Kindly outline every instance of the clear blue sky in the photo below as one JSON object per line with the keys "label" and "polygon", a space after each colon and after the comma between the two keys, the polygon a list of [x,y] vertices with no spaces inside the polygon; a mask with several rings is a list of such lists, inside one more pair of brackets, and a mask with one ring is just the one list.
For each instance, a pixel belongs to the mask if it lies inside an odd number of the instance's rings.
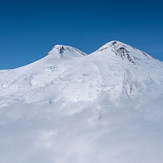
{"label": "clear blue sky", "polygon": [[0,69],[7,69],[19,67],[35,61],[45,56],[55,44],[69,45],[77,48],[87,53],[91,53],[107,42],[114,40],[118,40],[136,47],[163,61],[163,1],[161,0],[156,1],[138,0],[84,0],[80,1],[76,0],[20,0],[0,0]]}

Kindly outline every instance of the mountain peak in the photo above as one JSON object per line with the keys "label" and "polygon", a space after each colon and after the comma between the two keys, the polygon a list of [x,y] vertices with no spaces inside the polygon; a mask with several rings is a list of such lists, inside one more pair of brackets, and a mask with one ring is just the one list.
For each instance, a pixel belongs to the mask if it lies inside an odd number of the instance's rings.
{"label": "mountain peak", "polygon": [[[100,47],[97,51],[102,51],[108,48],[114,47],[117,46],[115,47],[119,46],[118,47],[120,46],[124,48],[125,47],[130,46],[131,48],[131,46],[126,44],[119,41],[114,40],[112,41],[111,41],[107,43]],[[133,48],[133,47],[132,46],[132,48]]]}
{"label": "mountain peak", "polygon": [[64,45],[55,45],[52,50],[54,50],[54,49],[58,51],[59,54],[65,53],[63,52],[68,49],[68,47]]}
{"label": "mountain peak", "polygon": [[54,56],[59,59],[60,58],[70,58],[79,57],[87,55],[87,54],[83,52],[76,48],[70,46],[62,45],[55,45],[52,49],[47,55],[51,55]]}
{"label": "mountain peak", "polygon": [[132,64],[136,64],[138,60],[139,61],[143,61],[152,59],[155,58],[142,51],[138,49],[127,44],[123,43],[119,41],[111,41],[107,43],[101,47],[96,51],[94,52],[96,53],[100,52],[98,53],[108,55],[113,55],[114,57],[117,56],[117,57],[122,59],[122,60],[131,62]]}

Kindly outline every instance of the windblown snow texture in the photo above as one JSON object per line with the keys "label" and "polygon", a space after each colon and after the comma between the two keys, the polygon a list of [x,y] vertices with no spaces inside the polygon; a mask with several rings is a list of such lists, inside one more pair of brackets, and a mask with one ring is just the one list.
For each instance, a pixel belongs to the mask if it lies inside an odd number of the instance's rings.
{"label": "windblown snow texture", "polygon": [[85,163],[148,163],[163,163],[163,158],[162,154],[163,148],[163,108],[163,63],[142,51],[126,44],[116,41],[111,41],[89,55],[73,47],[61,45],[57,45],[49,52],[47,56],[35,62],[20,68],[9,70],[0,70],[0,162],[5,163]]}

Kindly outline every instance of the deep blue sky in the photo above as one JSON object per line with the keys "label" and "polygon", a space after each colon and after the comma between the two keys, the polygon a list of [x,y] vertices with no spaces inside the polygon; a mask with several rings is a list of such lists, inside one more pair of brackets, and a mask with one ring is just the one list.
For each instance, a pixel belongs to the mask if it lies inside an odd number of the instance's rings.
{"label": "deep blue sky", "polygon": [[107,42],[114,40],[118,40],[136,47],[163,61],[163,1],[161,0],[156,1],[136,0],[84,0],[80,1],[76,0],[60,0],[56,1],[48,0],[0,0],[0,69],[7,69],[19,67],[35,61],[45,56],[55,44],[69,45],[77,48],[87,53],[91,53]]}

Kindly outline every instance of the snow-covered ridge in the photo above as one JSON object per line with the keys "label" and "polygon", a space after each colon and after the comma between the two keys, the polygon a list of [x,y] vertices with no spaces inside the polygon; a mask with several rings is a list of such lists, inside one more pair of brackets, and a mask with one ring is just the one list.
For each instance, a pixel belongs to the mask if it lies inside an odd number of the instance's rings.
{"label": "snow-covered ridge", "polygon": [[[92,55],[96,54],[97,53],[113,56],[123,60],[126,62],[127,61],[133,64],[135,64],[139,62],[147,62],[150,60],[156,59],[155,58],[144,52],[136,48],[126,44],[119,41],[110,41],[91,54]],[[55,45],[52,49],[47,55],[51,55],[54,57],[52,58],[61,59],[69,59],[78,58],[89,55],[85,53],[76,48],[70,46],[62,45]]]}

